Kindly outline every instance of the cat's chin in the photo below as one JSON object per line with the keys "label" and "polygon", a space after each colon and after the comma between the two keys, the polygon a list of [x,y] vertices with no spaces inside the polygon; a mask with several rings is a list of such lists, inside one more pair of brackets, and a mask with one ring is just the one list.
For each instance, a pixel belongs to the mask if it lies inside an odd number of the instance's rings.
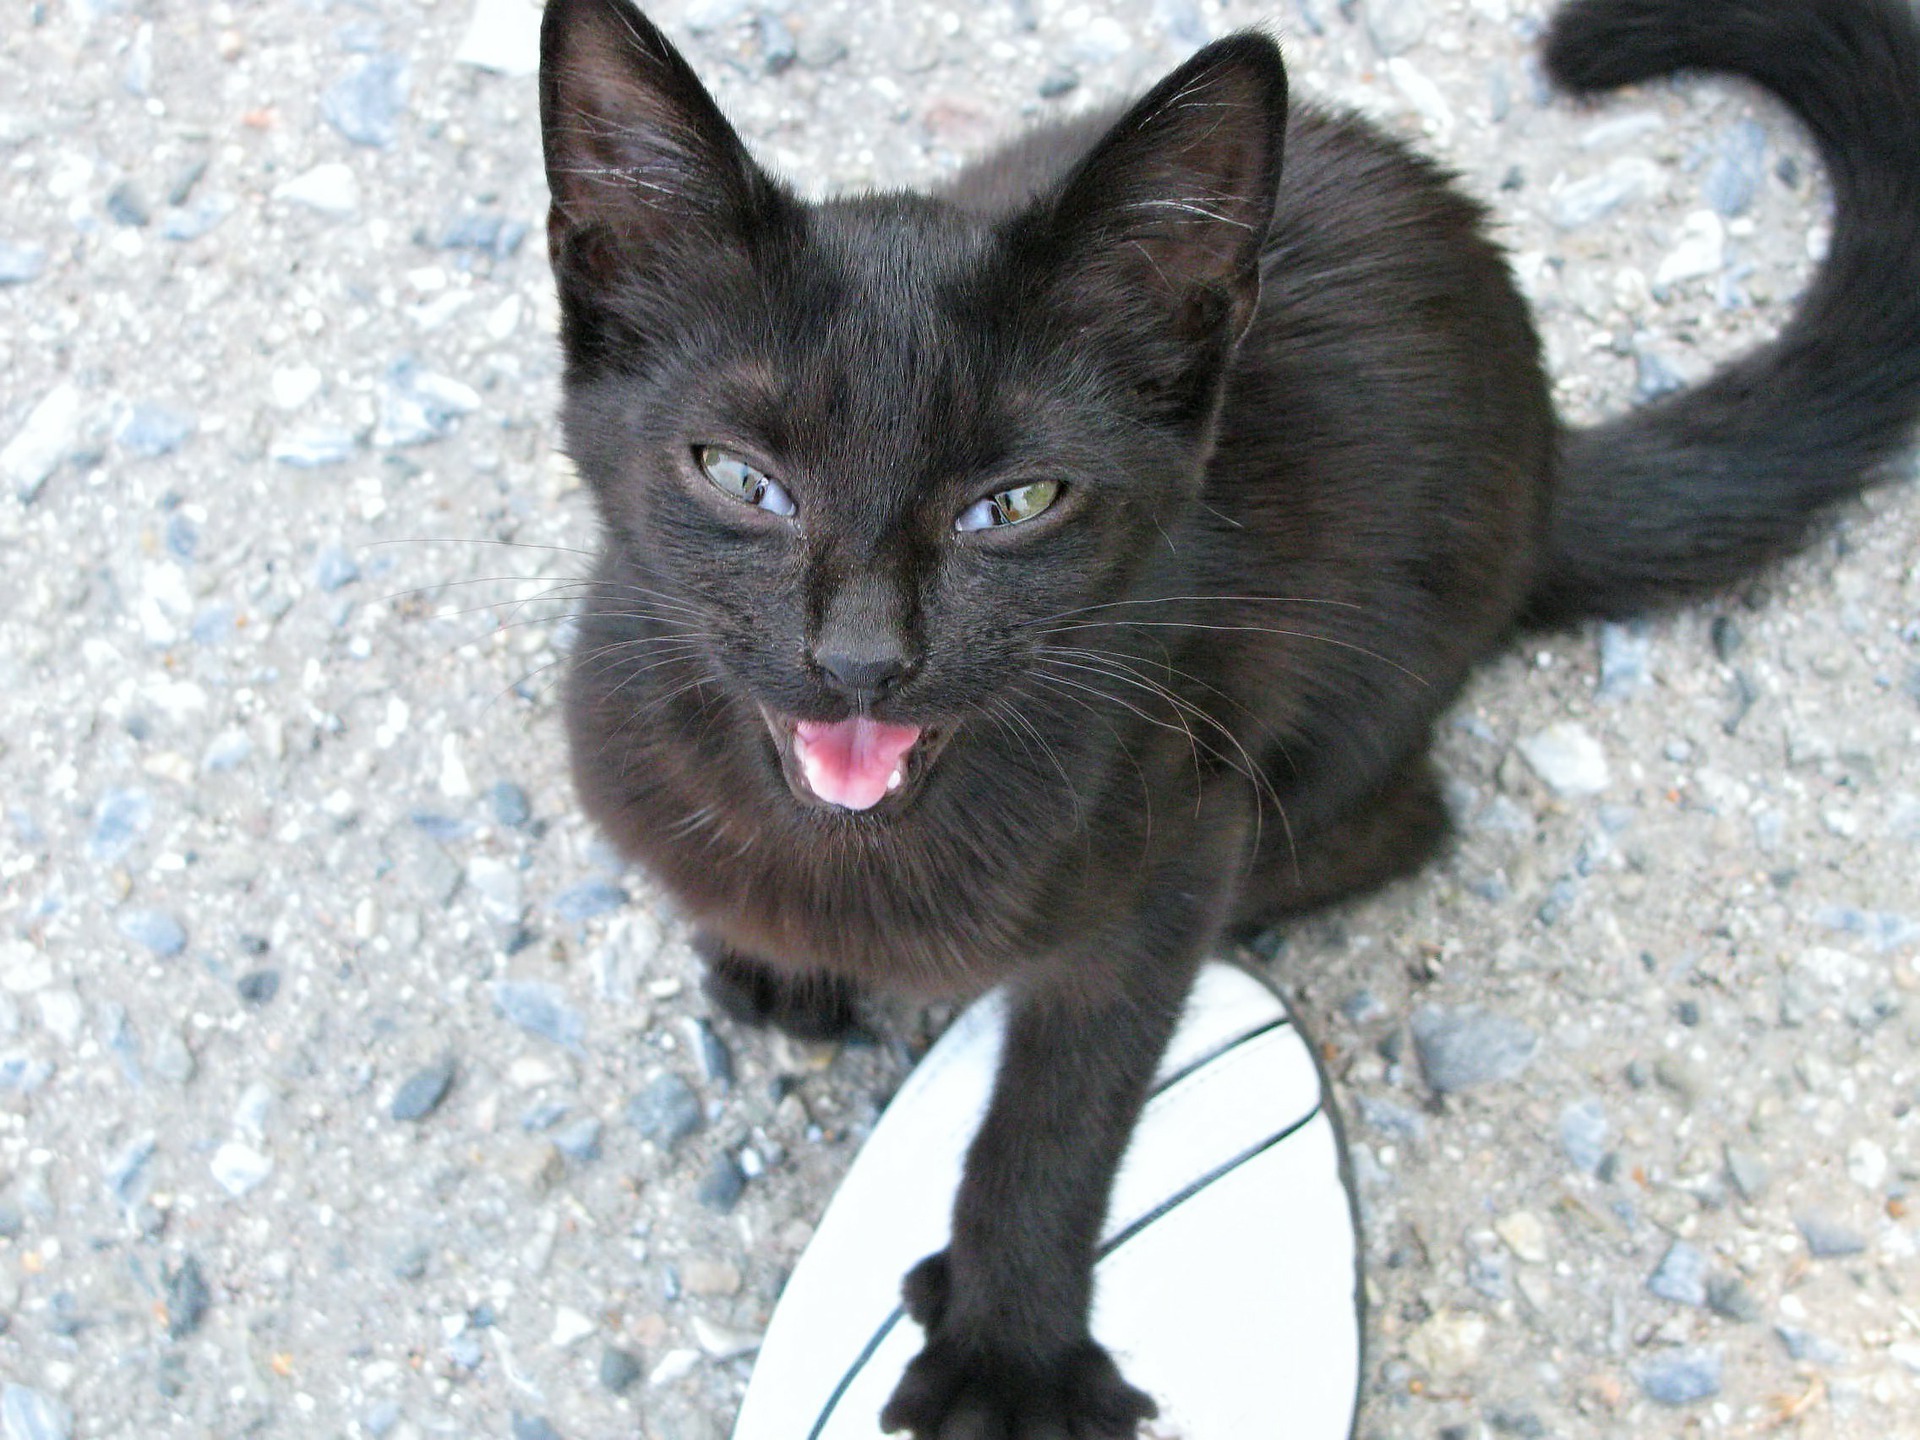
{"label": "cat's chin", "polygon": [[[770,709],[762,703],[759,707],[780,769],[797,802],[834,814],[885,816],[906,809],[922,789],[951,732],[947,727],[902,725],[868,720],[831,722],[812,721]],[[870,744],[880,752],[877,772],[866,777],[827,765],[824,752],[836,746],[856,748]],[[830,733],[856,723],[875,734],[854,737]]]}

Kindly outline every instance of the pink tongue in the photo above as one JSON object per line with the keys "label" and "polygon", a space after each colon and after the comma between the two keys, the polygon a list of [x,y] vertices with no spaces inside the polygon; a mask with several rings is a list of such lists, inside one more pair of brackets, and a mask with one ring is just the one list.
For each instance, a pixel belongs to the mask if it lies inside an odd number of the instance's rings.
{"label": "pink tongue", "polygon": [[905,757],[922,732],[917,727],[894,725],[857,715],[839,722],[798,721],[795,734],[795,750],[808,786],[821,800],[852,810],[864,810],[876,804],[890,791],[889,781],[897,770],[904,774]]}

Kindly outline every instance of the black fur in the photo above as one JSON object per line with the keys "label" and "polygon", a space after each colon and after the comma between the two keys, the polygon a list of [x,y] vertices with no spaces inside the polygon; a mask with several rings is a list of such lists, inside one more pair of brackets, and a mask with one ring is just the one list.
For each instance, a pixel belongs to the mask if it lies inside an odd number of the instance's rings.
{"label": "black fur", "polygon": [[[1832,255],[1785,336],[1694,391],[1584,434],[1555,421],[1531,323],[1478,208],[1429,164],[1355,119],[1288,103],[1279,52],[1257,34],[1209,45],[1135,106],[1035,133],[962,173],[938,195],[875,194],[806,205],[756,167],[679,55],[625,0],[549,0],[540,88],[566,360],[566,441],[595,497],[606,540],[570,675],[567,714],[581,800],[623,851],[655,872],[703,928],[716,1000],[737,1013],[818,1033],[853,1024],[859,985],[931,996],[1010,983],[1014,1007],[997,1096],[971,1151],[948,1250],[916,1270],[908,1293],[930,1336],[882,1418],[921,1437],[1125,1437],[1151,1409],[1086,1333],[1091,1263],[1112,1175],[1198,962],[1221,935],[1376,885],[1421,863],[1445,832],[1426,747],[1466,673],[1517,625],[1655,607],[1727,582],[1795,542],[1820,506],[1864,487],[1907,440],[1920,402],[1920,47],[1904,0],[1580,0],[1557,18],[1547,50],[1555,76],[1583,91],[1689,67],[1741,71],[1779,93],[1811,125],[1834,172],[1840,208]],[[855,712],[925,728],[899,793],[860,813],[810,799],[783,734]],[[954,519],[984,495],[1045,478],[1066,486],[1052,509],[1021,525],[959,535]],[[792,495],[791,516],[722,495],[694,460],[703,445],[738,454]],[[849,655],[885,678],[849,683]]]}

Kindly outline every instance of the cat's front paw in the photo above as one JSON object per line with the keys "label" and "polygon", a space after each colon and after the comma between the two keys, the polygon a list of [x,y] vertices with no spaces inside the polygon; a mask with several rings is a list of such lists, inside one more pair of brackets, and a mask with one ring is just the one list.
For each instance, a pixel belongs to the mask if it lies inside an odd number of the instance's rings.
{"label": "cat's front paw", "polygon": [[935,1330],[919,1355],[910,1365],[881,1415],[881,1428],[890,1433],[907,1432],[916,1440],[1135,1440],[1139,1423],[1158,1414],[1153,1400],[1123,1379],[1108,1353],[1088,1337],[1041,1361],[1007,1355],[989,1340]]}

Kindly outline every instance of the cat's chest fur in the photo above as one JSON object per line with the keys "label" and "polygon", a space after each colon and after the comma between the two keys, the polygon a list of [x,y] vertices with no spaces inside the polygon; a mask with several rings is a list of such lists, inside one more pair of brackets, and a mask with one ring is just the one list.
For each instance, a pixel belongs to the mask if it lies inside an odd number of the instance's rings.
{"label": "cat's chest fur", "polygon": [[[870,819],[795,808],[749,703],[705,672],[708,656],[576,665],[568,704],[576,767],[588,808],[625,849],[662,877],[708,931],[769,960],[931,990],[998,977],[1119,904],[1156,855],[1186,844],[1201,789],[1235,772],[1255,795],[1256,820],[1294,846],[1415,748],[1473,660],[1509,622],[1526,584],[1542,508],[1552,430],[1532,332],[1473,206],[1446,191],[1432,169],[1360,124],[1301,110],[1291,117],[1288,176],[1265,251],[1262,302],[1226,377],[1216,433],[1195,494],[1160,515],[1141,559],[1074,600],[1034,678],[964,724],[908,811]],[[1104,116],[985,159],[952,183],[950,197],[982,214],[1017,206],[1073,165]],[[588,614],[580,653],[604,657],[643,629],[669,637],[674,623]],[[611,548],[603,588],[667,584],[636,548]]]}

